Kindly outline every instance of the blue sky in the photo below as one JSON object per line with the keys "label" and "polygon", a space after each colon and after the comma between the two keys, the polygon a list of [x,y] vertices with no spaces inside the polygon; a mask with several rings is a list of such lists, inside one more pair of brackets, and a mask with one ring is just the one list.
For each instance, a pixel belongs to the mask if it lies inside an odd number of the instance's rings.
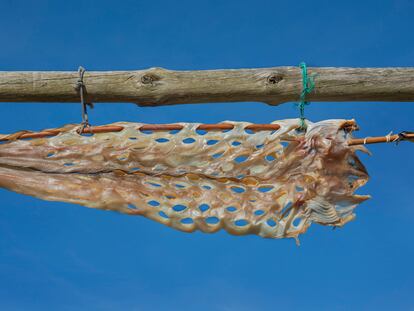
{"label": "blue sky", "polygon": [[[302,246],[296,247],[294,240],[265,240],[254,236],[234,237],[222,232],[213,235],[181,233],[146,219],[89,209],[74,205],[42,201],[0,189],[0,310],[221,310],[409,310],[413,308],[414,212],[412,197],[414,144],[402,143],[398,145],[378,145],[370,147],[373,156],[361,156],[373,178],[359,193],[372,194],[372,199],[357,208],[357,219],[340,230],[314,225],[301,239]],[[24,1],[0,0],[0,70],[77,70],[79,64],[90,70],[131,70],[157,66],[172,69],[203,69],[265,67],[299,64],[303,60],[311,66],[414,66],[413,17],[414,1],[275,1],[103,1]],[[299,115],[293,104],[271,107],[258,103],[227,104],[223,103],[153,108],[139,108],[131,104],[99,104],[90,114],[91,122],[96,125],[119,121],[135,121],[153,123],[188,121],[212,123],[224,120],[241,120],[264,123]],[[391,131],[414,130],[414,105],[410,103],[313,103],[305,109],[307,117],[314,121],[330,118],[355,118],[361,127],[360,136],[384,135]],[[80,106],[72,104],[5,104],[0,104],[1,132],[7,133],[22,129],[38,130],[80,121]]]}

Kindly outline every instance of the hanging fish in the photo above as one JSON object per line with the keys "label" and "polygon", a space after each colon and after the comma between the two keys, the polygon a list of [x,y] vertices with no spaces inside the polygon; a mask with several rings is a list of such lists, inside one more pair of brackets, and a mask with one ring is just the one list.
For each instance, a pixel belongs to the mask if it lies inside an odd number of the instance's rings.
{"label": "hanging fish", "polygon": [[248,130],[250,123],[225,121],[232,129],[217,131],[199,131],[200,123],[178,123],[180,130],[162,131],[148,131],[142,130],[144,124],[123,122],[107,125],[120,131],[80,135],[78,131],[79,125],[67,125],[61,128],[46,131],[51,137],[40,135],[27,135],[27,131],[1,137],[7,141],[0,145],[0,187],[46,200],[67,202],[100,209],[116,211],[131,215],[141,215],[182,231],[191,232],[198,230],[211,233],[223,229],[234,235],[254,234],[267,238],[297,237],[306,231],[312,222],[332,226],[341,226],[354,218],[353,208],[370,197],[353,193],[368,181],[368,173],[355,154],[357,150],[366,152],[365,147],[347,145],[356,126],[353,120],[328,120],[316,123],[308,122],[306,133],[298,131],[298,119],[289,119],[271,123],[280,125],[278,130],[257,132]]}

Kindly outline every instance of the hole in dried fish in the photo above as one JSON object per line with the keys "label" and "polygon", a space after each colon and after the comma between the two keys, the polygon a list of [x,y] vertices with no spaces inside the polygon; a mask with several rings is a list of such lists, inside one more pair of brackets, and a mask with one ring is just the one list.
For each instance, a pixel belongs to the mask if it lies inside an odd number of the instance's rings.
{"label": "hole in dried fish", "polygon": [[238,146],[241,145],[241,142],[237,141],[233,141],[231,144],[234,146]]}
{"label": "hole in dried fish", "polygon": [[271,227],[275,227],[276,226],[276,222],[272,219],[271,218],[266,221],[267,225],[269,225]]}
{"label": "hole in dried fish", "polygon": [[201,204],[199,207],[200,211],[203,212],[204,212],[210,209],[210,206],[207,204]]}
{"label": "hole in dried fish", "polygon": [[219,140],[208,140],[207,143],[207,145],[213,145],[219,142],[217,141]]}
{"label": "hole in dried fish", "polygon": [[183,211],[188,208],[187,207],[187,206],[179,204],[178,205],[174,205],[172,208],[174,211],[179,212]]}
{"label": "hole in dried fish", "polygon": [[196,133],[199,135],[204,135],[208,132],[206,130],[200,129],[196,129]]}
{"label": "hole in dried fish", "polygon": [[180,132],[182,130],[180,129],[177,129],[169,131],[169,134],[173,134],[174,135]]}
{"label": "hole in dried fish", "polygon": [[167,214],[166,216],[166,213],[162,211],[161,210],[158,214],[163,218],[168,219],[169,218]]}
{"label": "hole in dried fish", "polygon": [[155,200],[150,200],[152,201],[147,202],[148,204],[155,207],[160,205],[160,203],[159,202]]}
{"label": "hole in dried fish", "polygon": [[129,140],[137,140],[137,137],[129,137]]}
{"label": "hole in dried fish", "polygon": [[283,208],[280,213],[282,214],[280,215],[282,215],[289,210],[292,206],[293,205],[291,201],[289,201]]}
{"label": "hole in dried fish", "polygon": [[225,209],[230,212],[234,212],[237,211],[237,208],[233,206],[230,206]]}
{"label": "hole in dried fish", "polygon": [[181,141],[185,144],[191,144],[195,142],[195,140],[196,139],[192,138],[188,137],[190,138],[186,138]]}
{"label": "hole in dried fish", "polygon": [[212,155],[213,158],[215,159],[220,158],[223,154],[225,152],[220,152],[222,153],[217,153]]}
{"label": "hole in dried fish", "polygon": [[294,227],[295,226],[296,227],[300,225],[301,221],[301,218],[297,217],[299,218],[295,218],[292,223]]}
{"label": "hole in dried fish", "polygon": [[161,187],[161,185],[157,183],[151,182],[146,182],[146,184],[147,184],[154,187]]}
{"label": "hole in dried fish", "polygon": [[265,159],[270,162],[275,160],[275,157],[272,155],[268,155],[264,157],[266,158]]}
{"label": "hole in dried fish", "polygon": [[205,220],[207,224],[217,224],[219,222],[219,218],[212,216],[214,217],[209,217],[205,219],[207,220]]}
{"label": "hole in dried fish", "polygon": [[175,184],[175,187],[181,189],[185,188],[188,186],[181,184]]}
{"label": "hole in dried fish", "polygon": [[232,185],[231,189],[233,192],[238,193],[244,193],[245,191],[245,189],[241,187],[233,186]]}
{"label": "hole in dried fish", "polygon": [[180,222],[183,224],[193,224],[194,222],[192,218],[184,218],[183,220],[182,218]]}
{"label": "hole in dried fish", "polygon": [[77,133],[80,135],[85,137],[89,137],[94,136],[94,133],[90,132],[80,132],[82,133]]}
{"label": "hole in dried fish", "polygon": [[260,149],[264,147],[264,144],[260,144],[255,146],[256,149]]}
{"label": "hole in dried fish", "polygon": [[74,163],[72,162],[67,162],[69,163],[64,163],[64,166],[69,167],[74,166]]}
{"label": "hole in dried fish", "polygon": [[170,140],[166,138],[159,138],[154,140],[157,141],[155,142],[162,143],[169,142]]}
{"label": "hole in dried fish", "polygon": [[153,131],[151,130],[139,129],[139,130],[141,133],[149,135],[149,134],[153,134]]}
{"label": "hole in dried fish", "polygon": [[260,216],[264,214],[265,212],[262,210],[257,210],[253,213],[257,216]]}
{"label": "hole in dried fish", "polygon": [[270,191],[275,188],[272,186],[261,186],[263,187],[259,187],[258,189],[260,192],[265,193]]}
{"label": "hole in dried fish", "polygon": [[248,225],[250,223],[245,219],[239,219],[234,222],[235,225],[240,227]]}
{"label": "hole in dried fish", "polygon": [[138,210],[138,209],[135,205],[131,204],[128,204],[127,208],[128,206],[128,209],[134,210]]}
{"label": "hole in dried fish", "polygon": [[244,155],[243,155],[236,157],[234,160],[235,162],[240,163],[245,162],[248,158],[248,156]]}

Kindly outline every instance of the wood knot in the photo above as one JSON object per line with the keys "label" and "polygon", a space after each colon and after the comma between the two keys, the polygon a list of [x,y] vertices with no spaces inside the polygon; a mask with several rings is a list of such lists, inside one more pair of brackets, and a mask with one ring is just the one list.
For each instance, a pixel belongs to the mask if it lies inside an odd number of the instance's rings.
{"label": "wood knot", "polygon": [[160,80],[161,79],[160,77],[156,75],[151,73],[152,74],[146,74],[141,77],[141,83],[144,84],[151,84],[151,85],[156,81]]}
{"label": "wood knot", "polygon": [[270,84],[276,84],[283,80],[283,78],[284,78],[282,74],[270,74],[272,75],[268,76],[267,81]]}

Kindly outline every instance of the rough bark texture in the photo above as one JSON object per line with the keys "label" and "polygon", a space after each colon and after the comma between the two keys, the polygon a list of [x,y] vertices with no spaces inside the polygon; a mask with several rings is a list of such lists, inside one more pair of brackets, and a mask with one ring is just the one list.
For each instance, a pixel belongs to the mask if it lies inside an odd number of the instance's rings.
{"label": "rough bark texture", "polygon": [[[273,68],[224,70],[182,71],[173,71],[160,68],[132,71],[109,71],[103,72],[87,71],[84,76],[88,102],[132,102],[144,106],[154,106],[193,103],[220,102],[240,102],[244,101],[263,102],[272,105],[298,100],[302,85],[300,67],[275,67]],[[414,101],[414,68],[330,68],[308,68],[309,74],[314,77],[316,86],[313,92],[307,97],[312,101]],[[0,72],[0,102],[79,102],[79,96],[76,86],[78,79],[78,72]]]}

